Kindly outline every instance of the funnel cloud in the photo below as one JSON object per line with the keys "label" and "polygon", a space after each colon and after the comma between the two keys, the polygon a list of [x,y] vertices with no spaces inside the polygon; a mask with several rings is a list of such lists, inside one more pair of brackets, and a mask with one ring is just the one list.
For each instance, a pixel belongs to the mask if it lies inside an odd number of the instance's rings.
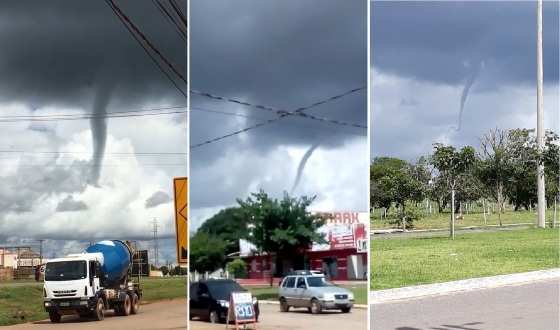
{"label": "funnel cloud", "polygon": [[93,151],[90,183],[98,187],[98,184],[106,145],[107,131],[107,120],[106,116],[107,112],[107,106],[110,100],[113,88],[113,84],[105,82],[100,85],[94,99],[92,111],[93,115],[90,121],[93,144]]}
{"label": "funnel cloud", "polygon": [[294,194],[293,193],[299,184],[302,175],[308,160],[316,149],[319,147],[320,143],[321,142],[317,142],[311,146],[306,152],[303,156],[300,162],[297,170],[297,174],[293,185],[291,190],[291,194]]}
{"label": "funnel cloud", "polygon": [[467,80],[463,89],[460,102],[460,109],[458,118],[458,122],[456,130],[459,131],[461,130],[462,122],[462,118],[465,104],[471,88],[478,76],[481,68],[483,66],[483,62],[482,61],[477,64],[477,65],[473,67],[473,70],[467,79]]}

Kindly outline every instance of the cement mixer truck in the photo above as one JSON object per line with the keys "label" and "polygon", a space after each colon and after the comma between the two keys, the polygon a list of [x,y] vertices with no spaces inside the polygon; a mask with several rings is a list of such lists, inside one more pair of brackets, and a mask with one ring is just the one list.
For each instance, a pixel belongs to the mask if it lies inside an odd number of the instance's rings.
{"label": "cement mixer truck", "polygon": [[81,317],[89,317],[99,321],[104,319],[105,311],[112,309],[118,315],[125,316],[138,313],[140,300],[142,296],[139,280],[134,281],[131,273],[133,254],[131,246],[124,242],[116,240],[99,242],[87,248],[84,253],[72,254],[62,258],[53,259],[46,263],[43,293],[44,307],[49,314],[51,322],[56,323],[60,322],[63,315],[72,314],[77,314]]}

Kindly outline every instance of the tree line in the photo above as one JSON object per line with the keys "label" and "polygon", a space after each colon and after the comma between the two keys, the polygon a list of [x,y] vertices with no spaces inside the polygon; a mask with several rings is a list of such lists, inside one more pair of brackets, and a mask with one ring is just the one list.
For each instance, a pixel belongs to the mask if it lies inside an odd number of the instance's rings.
{"label": "tree line", "polygon": [[[397,221],[402,228],[412,227],[414,221],[421,217],[409,206],[428,201],[437,203],[439,213],[449,206],[452,214],[459,213],[464,206],[470,203],[496,203],[500,227],[502,223],[501,215],[507,202],[513,205],[515,211],[522,209],[530,210],[534,208],[537,202],[537,164],[544,163],[545,173],[546,200],[549,207],[559,199],[560,167],[559,136],[552,131],[546,131],[544,151],[539,152],[535,135],[531,130],[523,129],[502,130],[497,128],[488,132],[479,138],[479,145],[475,147],[468,145],[459,148],[441,143],[435,143],[431,154],[420,157],[415,162],[389,157],[376,157],[370,165],[370,207],[386,210],[395,206],[398,211]],[[451,226],[455,223],[452,217]]]}

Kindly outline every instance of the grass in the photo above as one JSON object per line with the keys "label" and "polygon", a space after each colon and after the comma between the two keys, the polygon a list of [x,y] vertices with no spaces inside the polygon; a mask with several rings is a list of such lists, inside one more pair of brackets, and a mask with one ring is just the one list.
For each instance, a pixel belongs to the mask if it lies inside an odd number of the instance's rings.
{"label": "grass", "polygon": [[459,234],[453,241],[446,237],[377,239],[371,241],[371,289],[375,290],[401,287],[413,285],[443,282],[470,278],[522,272],[554,268],[559,266],[559,231],[554,229],[526,229],[511,231]]}
{"label": "grass", "polygon": [[[48,318],[48,314],[43,309],[43,300],[42,284],[30,281],[28,285],[0,285],[0,326],[36,321]],[[171,278],[145,278],[141,279],[141,284],[144,291],[143,302],[154,302],[154,301],[186,297],[186,277],[175,277]]]}
{"label": "grass", "polygon": [[[454,221],[456,228],[472,226],[499,225],[498,213],[492,213],[488,215],[485,223],[484,216],[481,210],[476,210],[475,212],[463,213],[463,219]],[[425,216],[421,219],[414,222],[414,229],[423,229],[448,228],[451,216],[449,211],[442,213],[433,213]],[[536,213],[533,211],[513,211],[509,210],[501,214],[503,224],[536,223]],[[380,215],[380,211],[378,209],[371,218],[371,228],[374,229],[400,228],[398,224],[390,224],[391,218],[381,220]],[[552,221],[553,213],[553,209],[548,209],[546,215],[547,221]]]}
{"label": "grass", "polygon": [[[248,290],[251,291],[252,295],[256,297],[260,300],[278,300],[278,287],[271,287],[267,286],[265,287],[247,287]],[[368,292],[366,284],[357,284],[355,285],[343,285],[341,286],[353,292],[355,297],[355,304],[367,304],[367,292]]]}

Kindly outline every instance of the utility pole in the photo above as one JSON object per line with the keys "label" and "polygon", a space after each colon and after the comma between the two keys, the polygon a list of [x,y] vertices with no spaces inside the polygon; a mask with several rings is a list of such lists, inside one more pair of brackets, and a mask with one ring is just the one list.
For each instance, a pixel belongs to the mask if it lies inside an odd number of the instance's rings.
{"label": "utility pole", "polygon": [[155,217],[153,220],[153,226],[152,233],[153,231],[154,250],[154,266],[157,267],[158,263],[158,227],[157,220]]}
{"label": "utility pole", "polygon": [[40,265],[44,264],[43,263],[43,243],[44,239],[40,239],[38,240],[40,244],[40,253],[39,251],[40,257]]}
{"label": "utility pole", "polygon": [[[539,156],[542,155],[544,148],[544,120],[543,97],[543,65],[542,32],[542,0],[537,0],[537,144]],[[545,227],[545,214],[546,208],[544,170],[544,164],[539,160],[537,164],[538,216],[537,223],[538,227],[543,228]]]}

